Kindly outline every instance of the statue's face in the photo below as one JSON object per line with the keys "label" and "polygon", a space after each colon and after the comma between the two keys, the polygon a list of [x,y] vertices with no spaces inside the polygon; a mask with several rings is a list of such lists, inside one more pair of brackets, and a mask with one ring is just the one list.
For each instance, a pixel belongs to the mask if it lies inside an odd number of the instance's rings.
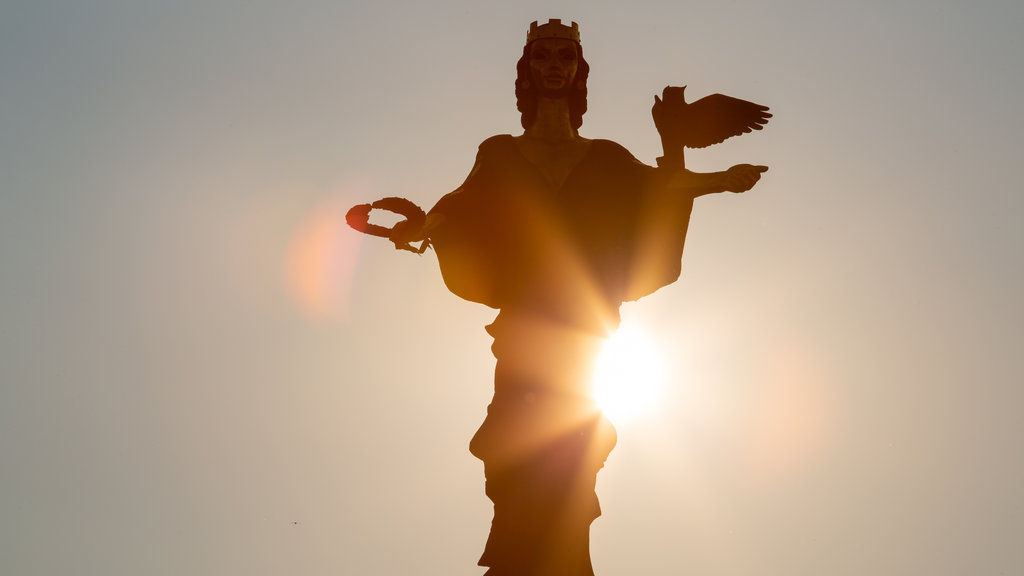
{"label": "statue's face", "polygon": [[529,61],[532,81],[541,91],[542,95],[551,96],[563,96],[571,86],[577,72],[578,64],[576,44],[572,40],[552,38],[535,40],[530,46]]}

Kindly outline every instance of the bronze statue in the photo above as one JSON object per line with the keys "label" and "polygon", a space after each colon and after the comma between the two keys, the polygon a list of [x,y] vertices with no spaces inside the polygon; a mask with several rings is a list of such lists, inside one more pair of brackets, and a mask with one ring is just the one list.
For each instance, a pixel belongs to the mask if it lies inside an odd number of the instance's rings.
{"label": "bronze statue", "polygon": [[[485,463],[486,495],[495,503],[492,528],[479,564],[490,568],[485,576],[593,576],[588,542],[590,525],[600,512],[595,490],[596,476],[616,442],[616,431],[595,405],[590,388],[590,373],[599,344],[618,326],[620,303],[642,297],[677,280],[694,197],[710,193],[748,191],[768,167],[742,164],[717,173],[695,173],[684,169],[684,147],[704,147],[752,130],[760,130],[770,116],[766,107],[717,94],[687,105],[681,88],[667,87],[651,109],[665,150],[656,168],[644,165],[614,141],[586,139],[578,134],[586,108],[588,65],[583,56],[577,25],[552,20],[545,24],[532,23],[517,68],[516,93],[524,134],[496,136],[483,141],[468,179],[426,213],[407,200],[392,197],[351,209],[348,223],[362,231],[390,238],[398,247],[422,253],[429,245],[437,252],[445,284],[457,296],[501,310],[486,330],[494,338],[495,392],[486,417],[470,444],[470,451]],[[406,214],[407,220],[389,229],[369,225],[367,216],[373,207]]]}

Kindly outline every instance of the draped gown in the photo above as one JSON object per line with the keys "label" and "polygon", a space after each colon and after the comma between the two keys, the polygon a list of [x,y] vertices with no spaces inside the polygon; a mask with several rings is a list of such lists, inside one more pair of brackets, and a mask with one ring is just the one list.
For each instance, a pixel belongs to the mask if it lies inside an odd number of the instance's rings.
{"label": "draped gown", "polygon": [[496,358],[495,393],[486,418],[470,443],[470,451],[484,462],[487,496],[494,502],[494,519],[479,565],[490,567],[486,576],[593,576],[588,542],[591,522],[601,514],[595,490],[596,476],[616,442],[615,430],[594,404],[590,384],[594,359],[604,339],[618,326],[621,302],[640,298],[677,279],[693,199],[667,189],[663,172],[640,162],[621,146],[608,140],[594,140],[561,186],[555,186],[521,152],[513,136],[499,135],[482,142],[472,171],[460,188],[442,198],[430,212],[443,217],[431,236],[446,285],[457,296],[501,310],[487,331],[494,339],[492,350]]}

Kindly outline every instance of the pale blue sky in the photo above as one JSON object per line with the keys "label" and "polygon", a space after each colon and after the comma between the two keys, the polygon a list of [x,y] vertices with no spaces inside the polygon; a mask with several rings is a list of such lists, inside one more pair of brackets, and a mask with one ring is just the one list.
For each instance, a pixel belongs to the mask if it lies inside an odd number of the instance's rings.
{"label": "pale blue sky", "polygon": [[512,92],[515,66],[529,21],[554,17],[579,21],[592,73],[584,136],[616,140],[649,164],[661,151],[648,113],[653,95],[667,84],[687,84],[691,99],[718,91],[772,106],[769,129],[687,156],[690,169],[711,171],[744,161],[772,166],[753,192],[697,200],[680,282],[624,310],[625,321],[654,334],[674,365],[671,392],[644,421],[620,425],[620,442],[598,480],[604,515],[592,528],[597,574],[959,575],[1016,573],[1023,564],[1024,502],[1024,362],[1020,353],[1024,323],[1020,169],[1024,8],[1017,2],[638,2],[638,6],[606,2],[149,2],[5,2],[0,10],[0,571],[11,575],[474,574],[491,517],[480,464],[466,450],[490,397],[493,362],[483,328],[494,312],[446,293],[433,254],[417,258],[339,226],[346,206],[396,194],[427,206],[462,182],[484,138],[520,130]]}

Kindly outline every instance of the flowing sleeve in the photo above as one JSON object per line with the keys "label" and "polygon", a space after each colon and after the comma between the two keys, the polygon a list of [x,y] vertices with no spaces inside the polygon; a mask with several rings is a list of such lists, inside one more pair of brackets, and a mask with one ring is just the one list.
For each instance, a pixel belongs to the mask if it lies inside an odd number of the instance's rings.
{"label": "flowing sleeve", "polygon": [[677,281],[682,271],[683,249],[694,199],[668,188],[668,172],[642,163],[623,147],[609,140],[597,140],[600,144],[599,167],[590,173],[582,187],[586,193],[574,205],[586,207],[591,214],[580,235],[586,238],[585,244],[594,247],[594,268],[610,296],[620,301],[637,300]]}
{"label": "flowing sleeve", "polygon": [[637,300],[675,282],[680,276],[682,269],[682,259],[693,203],[693,198],[667,187],[667,175],[660,169],[652,169],[654,175],[647,180],[638,208],[631,263],[630,279],[624,300]]}
{"label": "flowing sleeve", "polygon": [[437,254],[443,279],[448,289],[461,298],[496,308],[500,308],[499,281],[495,263],[500,261],[500,250],[491,225],[497,216],[493,203],[488,201],[486,175],[490,149],[490,138],[480,146],[474,166],[464,183],[457,189],[443,196],[429,212],[428,218],[435,217],[439,223],[430,231],[430,241]]}

